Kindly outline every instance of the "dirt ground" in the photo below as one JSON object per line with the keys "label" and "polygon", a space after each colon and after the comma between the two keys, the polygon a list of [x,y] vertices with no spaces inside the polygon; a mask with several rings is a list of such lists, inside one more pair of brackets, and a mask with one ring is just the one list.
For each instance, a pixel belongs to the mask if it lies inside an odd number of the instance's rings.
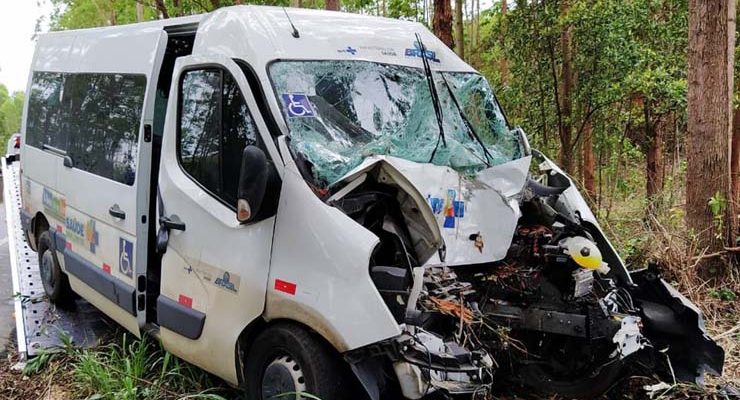
{"label": "dirt ground", "polygon": [[64,364],[66,360],[52,360],[43,374],[36,375],[28,377],[23,375],[18,365],[19,361],[14,342],[8,344],[5,349],[0,350],[0,400],[19,400],[23,399],[54,400],[66,400],[73,399],[73,378],[69,367]]}

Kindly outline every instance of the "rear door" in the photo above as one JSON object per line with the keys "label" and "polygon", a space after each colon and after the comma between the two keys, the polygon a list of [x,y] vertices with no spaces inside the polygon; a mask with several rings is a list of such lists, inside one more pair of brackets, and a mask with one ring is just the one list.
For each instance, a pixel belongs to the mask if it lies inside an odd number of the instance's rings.
{"label": "rear door", "polygon": [[[151,131],[157,74],[166,44],[166,33],[160,30],[152,30],[130,35],[76,41],[76,46],[106,58],[82,57],[76,72],[68,74],[64,86],[64,106],[75,113],[66,126],[69,134],[64,165],[58,172],[59,187],[64,188],[67,206],[63,230],[66,243],[63,261],[73,289],[130,331],[138,334],[145,321],[145,306],[148,205],[151,153]],[[122,61],[120,53],[131,49],[126,61]]]}

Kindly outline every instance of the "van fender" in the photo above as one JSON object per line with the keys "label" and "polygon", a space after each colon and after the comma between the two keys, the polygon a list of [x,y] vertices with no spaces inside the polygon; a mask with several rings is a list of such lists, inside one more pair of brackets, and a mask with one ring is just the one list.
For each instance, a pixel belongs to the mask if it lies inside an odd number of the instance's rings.
{"label": "van fender", "polygon": [[[314,194],[301,176],[293,160],[285,156],[286,164],[274,235],[264,317],[268,321],[279,319],[291,319],[303,324],[316,331],[341,353],[400,335],[400,329],[371,279],[369,271],[369,262],[372,251],[379,242],[377,237],[336,208],[327,205]],[[289,155],[285,140],[281,138],[280,145],[282,154]]]}

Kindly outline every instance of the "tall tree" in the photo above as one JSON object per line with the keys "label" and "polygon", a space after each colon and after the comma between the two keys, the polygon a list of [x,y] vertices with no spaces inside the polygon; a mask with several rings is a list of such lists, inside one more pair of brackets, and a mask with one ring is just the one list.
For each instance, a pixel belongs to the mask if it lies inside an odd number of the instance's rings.
{"label": "tall tree", "polygon": [[575,169],[573,149],[574,145],[572,138],[572,94],[574,87],[574,74],[572,66],[573,61],[572,48],[572,27],[568,20],[568,15],[570,7],[570,0],[560,0],[560,16],[562,23],[560,35],[560,44],[562,56],[562,61],[560,85],[560,138],[561,144],[559,161],[568,174],[573,174]]}
{"label": "tall tree", "polygon": [[326,0],[325,6],[326,10],[340,11],[340,0]]}
{"label": "tall tree", "polygon": [[465,46],[463,20],[464,12],[463,14],[464,0],[455,0],[455,13],[454,17],[455,35],[455,51],[461,59],[465,57]]}
{"label": "tall tree", "polygon": [[734,242],[734,214],[731,206],[730,151],[734,48],[735,20],[735,0],[690,0],[688,20],[689,31],[688,64],[688,110],[686,220],[688,228],[696,234],[700,246],[711,251],[720,250],[723,246]]}
{"label": "tall tree", "polygon": [[731,171],[732,193],[732,200],[736,213],[740,208],[740,106],[734,110],[731,146]]}
{"label": "tall tree", "polygon": [[585,121],[582,133],[583,138],[582,149],[582,164],[583,185],[590,202],[596,201],[595,159],[593,149],[593,131],[591,118],[590,118]]}
{"label": "tall tree", "polygon": [[[501,0],[501,31],[499,40],[502,47],[503,48],[505,42],[506,32],[506,17],[508,10],[508,0]],[[506,54],[502,54],[500,60],[500,68],[501,81],[503,85],[508,85],[509,71],[508,60]]]}
{"label": "tall tree", "polygon": [[450,0],[434,0],[433,30],[434,34],[446,45],[450,48],[454,48],[454,42],[452,34],[452,13]]}
{"label": "tall tree", "polygon": [[656,215],[658,196],[663,187],[663,151],[664,135],[667,125],[670,124],[670,115],[664,115],[657,118],[657,122],[653,123],[651,103],[649,100],[645,100],[643,106],[644,122],[644,147],[646,147],[646,194],[647,206],[646,211],[653,216]]}

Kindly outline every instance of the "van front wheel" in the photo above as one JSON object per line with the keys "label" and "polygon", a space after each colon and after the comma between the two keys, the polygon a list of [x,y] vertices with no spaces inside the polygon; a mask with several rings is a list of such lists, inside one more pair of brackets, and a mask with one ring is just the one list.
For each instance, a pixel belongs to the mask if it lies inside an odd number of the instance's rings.
{"label": "van front wheel", "polygon": [[74,298],[74,294],[70,287],[68,279],[61,269],[55,252],[51,248],[51,240],[49,232],[43,232],[39,237],[38,244],[39,266],[39,271],[46,295],[52,303],[63,305],[68,305],[72,303]]}
{"label": "van front wheel", "polygon": [[301,393],[317,397],[323,400],[334,400],[346,398],[351,392],[345,370],[340,359],[330,348],[311,333],[297,324],[282,323],[268,328],[255,339],[245,360],[246,368],[245,374],[248,399],[263,400],[283,398],[287,399],[310,398],[306,396],[299,397]]}

